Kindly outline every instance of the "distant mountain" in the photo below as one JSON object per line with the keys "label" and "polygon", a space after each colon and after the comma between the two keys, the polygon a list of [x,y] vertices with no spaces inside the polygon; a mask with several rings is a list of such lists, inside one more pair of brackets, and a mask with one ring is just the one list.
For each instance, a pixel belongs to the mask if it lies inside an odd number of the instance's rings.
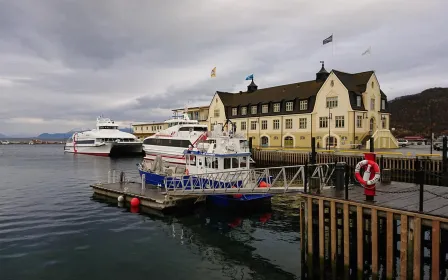
{"label": "distant mountain", "polygon": [[388,104],[391,115],[391,119],[390,128],[395,128],[394,134],[399,137],[406,136],[419,136],[430,137],[430,132],[431,124],[432,122],[432,130],[436,136],[448,133],[448,118],[446,117],[446,113],[448,106],[448,88],[430,88],[420,93],[416,94],[399,97],[389,101]]}
{"label": "distant mountain", "polygon": [[7,138],[7,136],[3,134],[0,133],[0,138]]}
{"label": "distant mountain", "polygon": [[[43,133],[37,136],[38,139],[53,139],[51,140],[58,139],[66,139],[72,136],[73,134],[74,133],[79,131],[68,131],[70,132],[62,133]],[[132,129],[128,128],[123,128],[118,130],[129,133],[132,133]]]}

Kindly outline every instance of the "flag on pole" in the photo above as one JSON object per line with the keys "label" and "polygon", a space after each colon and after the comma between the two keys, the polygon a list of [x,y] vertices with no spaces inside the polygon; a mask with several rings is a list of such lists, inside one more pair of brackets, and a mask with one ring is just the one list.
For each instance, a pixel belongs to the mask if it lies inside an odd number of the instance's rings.
{"label": "flag on pole", "polygon": [[244,79],[246,80],[253,80],[254,76],[253,78],[253,74],[251,74]]}
{"label": "flag on pole", "polygon": [[371,48],[369,45],[369,48],[365,51],[362,53],[362,55],[371,54]]}
{"label": "flag on pole", "polygon": [[333,34],[327,38],[323,40],[323,45],[324,45],[333,41]]}
{"label": "flag on pole", "polygon": [[216,77],[216,67],[214,67],[211,72],[211,78]]}

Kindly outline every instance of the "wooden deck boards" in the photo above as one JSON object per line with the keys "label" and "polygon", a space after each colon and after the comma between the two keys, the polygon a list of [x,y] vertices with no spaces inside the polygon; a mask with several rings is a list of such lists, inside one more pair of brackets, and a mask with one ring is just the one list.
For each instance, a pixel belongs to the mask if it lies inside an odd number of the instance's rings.
{"label": "wooden deck boards", "polygon": [[[419,208],[419,186],[415,184],[396,182],[392,182],[389,184],[381,184],[377,185],[377,190],[374,205],[414,212],[418,212]],[[423,207],[424,213],[426,214],[444,217],[448,217],[448,199],[436,196],[425,191]],[[348,198],[353,201],[362,203],[371,204],[365,202],[364,189],[358,186],[353,186],[349,188],[349,193]],[[424,190],[430,191],[436,194],[448,197],[448,187],[425,185]],[[337,191],[333,189],[322,191],[322,195],[326,197],[340,198],[344,198],[344,192]]]}

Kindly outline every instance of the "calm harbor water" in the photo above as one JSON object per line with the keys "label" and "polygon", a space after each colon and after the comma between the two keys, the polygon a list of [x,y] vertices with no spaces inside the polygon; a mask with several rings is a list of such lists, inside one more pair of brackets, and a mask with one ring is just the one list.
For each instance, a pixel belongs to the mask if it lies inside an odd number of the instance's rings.
{"label": "calm harbor water", "polygon": [[125,170],[127,177],[138,178],[136,163],[140,162],[140,158],[114,159],[81,155],[64,154],[62,145],[0,145],[0,280],[31,279],[130,279],[134,278],[157,279],[300,279],[300,240],[297,204],[285,198],[275,198],[271,209],[255,213],[229,213],[209,211],[202,207],[184,215],[161,216],[154,214],[144,214],[132,213],[115,205],[95,200],[89,184],[107,180],[107,173],[109,169]]}

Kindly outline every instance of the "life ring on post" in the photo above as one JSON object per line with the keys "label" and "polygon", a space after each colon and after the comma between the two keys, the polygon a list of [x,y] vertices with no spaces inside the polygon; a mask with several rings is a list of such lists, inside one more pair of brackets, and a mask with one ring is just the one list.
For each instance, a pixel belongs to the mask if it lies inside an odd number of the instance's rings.
{"label": "life ring on post", "polygon": [[[357,181],[361,184],[365,186],[371,186],[377,183],[380,179],[380,169],[377,163],[371,160],[362,160],[356,165],[355,170],[355,176]],[[366,171],[370,172],[370,178],[366,181],[364,180],[362,175],[360,173],[361,168],[366,167],[364,166],[368,167]],[[373,171],[369,169],[372,167]]]}

